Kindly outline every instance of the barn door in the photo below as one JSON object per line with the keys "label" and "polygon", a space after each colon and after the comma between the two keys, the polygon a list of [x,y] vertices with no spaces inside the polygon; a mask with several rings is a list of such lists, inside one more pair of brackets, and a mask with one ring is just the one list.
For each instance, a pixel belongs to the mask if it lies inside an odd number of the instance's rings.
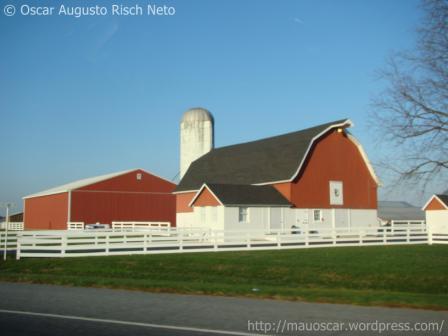
{"label": "barn door", "polygon": [[282,228],[282,223],[281,218],[282,220],[281,208],[271,208],[270,211],[270,230],[281,230]]}

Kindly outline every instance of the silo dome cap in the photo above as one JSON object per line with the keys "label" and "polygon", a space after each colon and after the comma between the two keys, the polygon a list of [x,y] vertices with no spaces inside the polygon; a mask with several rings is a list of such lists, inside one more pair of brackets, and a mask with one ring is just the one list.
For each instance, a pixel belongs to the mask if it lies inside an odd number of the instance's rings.
{"label": "silo dome cap", "polygon": [[186,111],[183,116],[181,122],[181,123],[186,122],[196,122],[209,121],[213,123],[214,119],[211,113],[207,110],[203,108],[198,107],[196,108],[192,108]]}

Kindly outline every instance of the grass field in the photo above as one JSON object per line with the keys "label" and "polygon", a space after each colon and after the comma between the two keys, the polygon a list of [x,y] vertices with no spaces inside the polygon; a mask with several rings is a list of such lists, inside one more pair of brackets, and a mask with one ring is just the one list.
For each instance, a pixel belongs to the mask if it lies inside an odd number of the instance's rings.
{"label": "grass field", "polygon": [[407,246],[350,247],[265,251],[173,254],[53,259],[36,259],[10,260],[0,263],[0,280],[80,286],[106,287],[145,290],[149,291],[259,297],[320,302],[332,302],[368,305],[400,306],[448,310],[448,245],[415,245]]}

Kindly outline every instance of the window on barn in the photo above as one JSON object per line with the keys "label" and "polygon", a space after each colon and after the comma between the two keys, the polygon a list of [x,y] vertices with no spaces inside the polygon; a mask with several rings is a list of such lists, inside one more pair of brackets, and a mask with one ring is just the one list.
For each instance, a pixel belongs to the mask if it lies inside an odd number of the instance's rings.
{"label": "window on barn", "polygon": [[343,205],[343,182],[341,181],[330,181],[329,183],[330,197],[330,204],[333,205]]}
{"label": "window on barn", "polygon": [[248,222],[249,217],[248,214],[249,211],[247,207],[239,207],[239,222]]}
{"label": "window on barn", "polygon": [[322,210],[318,209],[314,209],[316,210],[313,210],[313,221],[316,222],[322,222],[323,218],[322,214]]}

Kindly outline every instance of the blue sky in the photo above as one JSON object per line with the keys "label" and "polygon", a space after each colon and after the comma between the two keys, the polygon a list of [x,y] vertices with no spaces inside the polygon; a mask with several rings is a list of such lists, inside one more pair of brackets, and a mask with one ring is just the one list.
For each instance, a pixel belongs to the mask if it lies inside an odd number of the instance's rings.
{"label": "blue sky", "polygon": [[153,4],[174,6],[176,11],[174,16],[119,17],[110,15],[75,18],[55,15],[36,17],[19,15],[7,18],[2,11],[6,4],[52,6],[68,6],[124,4],[145,6],[147,1],[35,1],[1,1],[0,26],[0,142],[3,146],[0,155],[0,201],[15,201],[21,209],[21,196],[77,179],[137,167],[143,168],[170,179],[179,172],[179,149],[178,124],[183,112],[190,107],[201,106],[210,110],[215,118],[215,145],[221,146],[283,133],[342,118],[349,117],[356,124],[352,131],[361,141],[373,162],[380,160],[375,134],[369,130],[368,117],[370,98],[381,90],[384,84],[378,81],[375,74],[392,51],[413,47],[415,28],[422,16],[417,0],[385,1],[376,0],[288,1],[152,1]]}

